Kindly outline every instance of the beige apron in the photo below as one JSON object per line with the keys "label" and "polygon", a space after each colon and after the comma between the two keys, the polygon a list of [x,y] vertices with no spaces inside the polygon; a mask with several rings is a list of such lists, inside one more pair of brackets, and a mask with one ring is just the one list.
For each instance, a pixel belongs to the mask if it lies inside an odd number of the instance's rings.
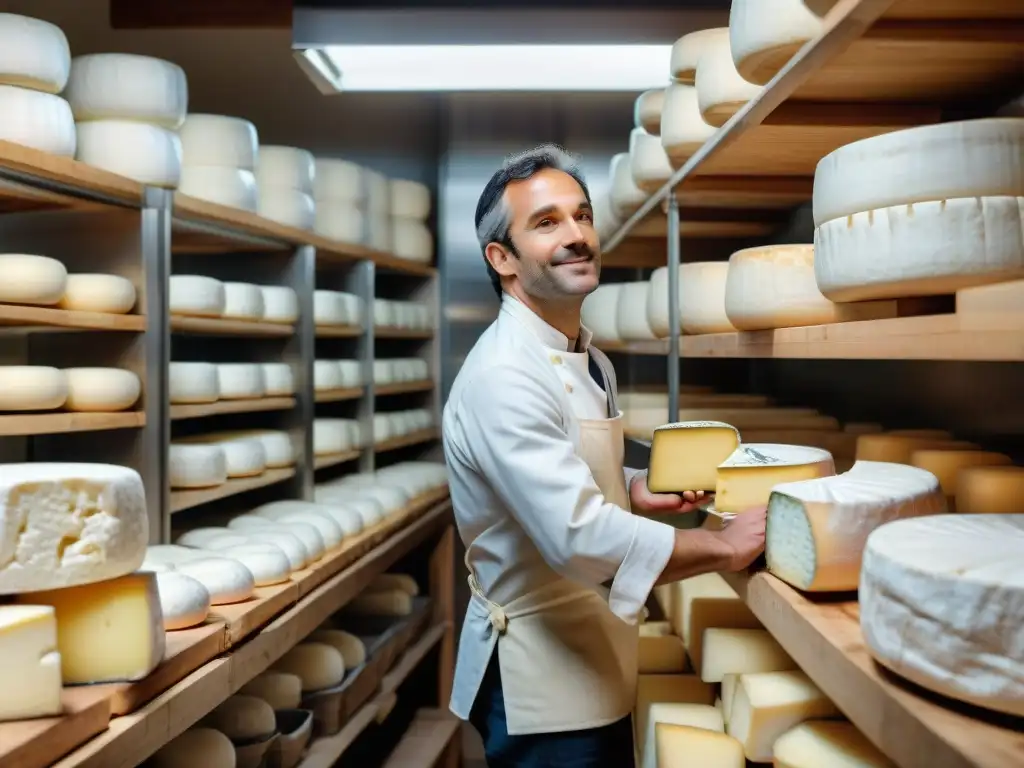
{"label": "beige apron", "polygon": [[[608,607],[607,596],[556,575],[539,590],[519,596],[500,606],[487,599],[474,576],[467,552],[466,562],[472,595],[488,612],[497,642],[508,731],[510,735],[581,730],[613,723],[631,713],[635,703],[638,660],[638,627],[620,620]],[[606,500],[629,510],[629,498],[624,475],[624,442],[622,422],[603,356],[594,356],[601,369],[613,419],[580,420],[579,455],[589,467]]]}

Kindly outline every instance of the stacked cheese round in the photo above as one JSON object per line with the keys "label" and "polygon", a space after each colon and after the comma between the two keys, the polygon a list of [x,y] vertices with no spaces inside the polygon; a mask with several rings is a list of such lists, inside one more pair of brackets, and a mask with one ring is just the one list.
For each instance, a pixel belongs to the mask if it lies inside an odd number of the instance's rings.
{"label": "stacked cheese round", "polygon": [[373,302],[373,319],[375,328],[389,328],[419,330],[430,330],[434,327],[429,305],[422,302],[392,300],[375,298]]}
{"label": "stacked cheese round", "polygon": [[615,154],[610,161],[610,170],[611,186],[609,195],[613,214],[624,220],[641,207],[649,195],[638,187],[633,177],[630,152]]}
{"label": "stacked cheese round", "polygon": [[256,212],[259,198],[255,174],[258,163],[259,150],[257,130],[251,122],[237,117],[209,114],[189,113],[179,131],[182,144],[183,162],[180,190],[187,195],[225,206]]}
{"label": "stacked cheese round", "polygon": [[129,409],[137,402],[141,392],[141,381],[135,372],[116,368],[72,368],[63,370],[44,366],[0,366],[0,411],[42,411],[60,409],[79,412],[117,412]]}
{"label": "stacked cheese round", "polygon": [[373,425],[373,441],[378,443],[408,435],[413,433],[431,428],[434,424],[434,418],[430,409],[418,408],[387,412],[378,412],[374,414]]}
{"label": "stacked cheese round", "polygon": [[315,168],[313,155],[306,150],[289,146],[261,145],[258,152],[259,156],[256,174],[258,201],[258,210],[261,216],[288,226],[304,229],[312,229],[315,222],[314,181]]}
{"label": "stacked cheese round", "polygon": [[695,86],[682,83],[673,83],[666,91],[660,126],[661,144],[671,165],[675,168],[681,167],[714,133],[716,129],[704,120],[698,102],[697,90]]}
{"label": "stacked cheese round", "polygon": [[367,222],[365,230],[368,238],[366,243],[370,248],[380,251],[390,251],[392,247],[391,236],[391,191],[388,177],[377,171],[365,168],[364,175],[367,190],[366,205]]}
{"label": "stacked cheese round", "polygon": [[57,95],[63,91],[69,79],[70,51],[66,37],[59,27],[42,20],[10,13],[0,13],[0,139],[57,155],[74,156],[76,151],[76,137],[74,117],[67,101]]}
{"label": "stacked cheese round", "polygon": [[673,81],[692,86],[696,84],[697,65],[705,49],[715,42],[724,39],[728,40],[729,28],[713,28],[689,33],[678,39],[671,48],[670,73]]}
{"label": "stacked cheese round", "polygon": [[429,366],[426,360],[419,358],[387,358],[374,360],[373,379],[375,384],[387,384],[430,380]]}
{"label": "stacked cheese round", "polygon": [[749,82],[737,70],[732,56],[729,34],[708,35],[701,46],[696,68],[695,84],[700,113],[706,123],[718,127],[723,125],[750,100],[760,93],[762,86]]}
{"label": "stacked cheese round", "polygon": [[350,325],[362,328],[365,323],[365,302],[360,296],[346,292],[326,290],[315,290],[314,295],[314,318],[316,326],[333,326]]}
{"label": "stacked cheese round", "polygon": [[420,263],[430,263],[433,258],[433,238],[427,223],[431,209],[431,197],[429,188],[422,183],[399,179],[392,179],[388,181],[389,187],[391,226],[391,250],[397,257]]}
{"label": "stacked cheese round", "polygon": [[960,288],[1024,278],[1024,118],[993,118],[925,126],[887,133],[843,146],[821,159],[816,167],[813,196],[817,283],[822,293],[836,303],[954,293]]}
{"label": "stacked cheese round", "polygon": [[617,331],[617,336],[624,341],[649,341],[657,338],[648,321],[648,307],[649,281],[633,281],[620,284],[615,320]]}
{"label": "stacked cheese round", "polygon": [[317,157],[315,161],[314,194],[316,212],[314,230],[325,237],[347,243],[362,243],[366,241],[366,207],[368,195],[366,174],[364,169],[352,162],[341,159]]}
{"label": "stacked cheese round", "polygon": [[823,18],[803,0],[733,0],[730,13],[729,34],[733,61],[740,75],[749,82],[761,85],[766,85],[805,43],[817,37],[824,29]]}
{"label": "stacked cheese round", "polygon": [[601,241],[609,238],[621,225],[622,221],[613,208],[610,190],[606,192],[594,194],[592,199],[594,225]]}
{"label": "stacked cheese round", "polygon": [[649,134],[656,136],[660,133],[662,111],[666,95],[666,89],[654,89],[643,92],[637,99],[634,108],[634,123],[635,127],[643,130]]}
{"label": "stacked cheese round", "polygon": [[632,178],[638,188],[648,194],[654,193],[668,181],[674,171],[660,139],[639,128],[634,128],[630,134],[629,155]]}
{"label": "stacked cheese round", "polygon": [[93,273],[69,274],[61,261],[50,257],[30,254],[0,253],[0,273],[5,277],[0,286],[0,303],[56,306],[64,310],[121,314],[129,313],[136,303],[136,291],[131,281],[121,276]]}
{"label": "stacked cheese round", "polygon": [[581,310],[581,321],[592,333],[594,343],[610,342],[614,343],[624,341],[619,333],[618,320],[619,305],[623,292],[623,283],[609,283],[600,285],[584,299]]}

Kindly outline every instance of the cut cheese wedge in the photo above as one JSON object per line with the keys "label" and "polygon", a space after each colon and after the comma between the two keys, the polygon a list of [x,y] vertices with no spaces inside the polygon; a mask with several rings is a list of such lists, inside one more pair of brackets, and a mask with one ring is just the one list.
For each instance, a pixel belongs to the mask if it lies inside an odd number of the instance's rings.
{"label": "cut cheese wedge", "polygon": [[695,83],[701,115],[708,124],[718,127],[723,125],[750,100],[759,94],[763,86],[749,82],[738,72],[732,57],[730,40],[728,35],[709,37],[702,47],[696,69]]}
{"label": "cut cheese wedge", "polygon": [[740,513],[749,509],[766,506],[773,488],[782,483],[819,478],[836,474],[833,459],[829,452],[819,448],[778,444],[747,444],[741,446],[719,466],[716,489],[715,508],[717,512],[724,514]]}
{"label": "cut cheese wedge", "polygon": [[718,573],[709,573],[683,580],[674,594],[676,602],[672,614],[673,629],[682,637],[694,670],[701,670],[703,663],[703,645],[706,628],[760,628],[760,624],[749,608]]}
{"label": "cut cheese wedge", "polygon": [[773,747],[774,766],[778,768],[882,768],[895,768],[895,764],[879,750],[849,721],[811,720],[797,725],[779,737]]}
{"label": "cut cheese wedge", "polygon": [[685,703],[711,705],[715,699],[714,686],[703,682],[697,675],[663,674],[640,674],[637,680],[637,700],[635,708],[635,732],[637,736],[637,742],[642,744],[643,738],[647,732],[648,717],[651,706],[657,703]]}
{"label": "cut cheese wedge", "polygon": [[796,588],[807,591],[833,591],[856,590],[859,582],[862,556],[868,536],[877,528],[897,519],[942,514],[948,509],[936,475],[923,469],[895,463],[857,461],[849,472],[839,475],[776,485],[769,498],[766,537],[766,560],[772,573]]}
{"label": "cut cheese wedge", "polygon": [[655,730],[656,768],[741,768],[745,768],[746,764],[742,744],[727,734],[693,726],[667,723],[659,723]]}
{"label": "cut cheese wedge", "polygon": [[701,30],[692,32],[678,39],[671,48],[670,63],[671,76],[676,82],[695,85],[697,66],[703,51],[715,40],[728,40],[730,30],[726,27]]}
{"label": "cut cheese wedge", "polygon": [[798,668],[792,659],[765,629],[743,629],[707,628],[704,635],[701,679],[709,683],[720,683],[727,674],[742,674],[793,670]]}
{"label": "cut cheese wedge", "polygon": [[804,0],[733,0],[730,13],[729,30],[733,61],[739,73],[749,82],[766,85],[804,44],[820,34],[824,26],[822,17],[810,10]]}
{"label": "cut cheese wedge", "polygon": [[655,703],[650,708],[646,730],[641,751],[641,768],[658,768],[657,752],[655,734],[659,724],[681,725],[712,732],[725,733],[721,712],[711,705],[684,703]]}
{"label": "cut cheese wedge", "polygon": [[1024,467],[976,466],[961,470],[957,475],[955,503],[958,512],[972,514],[1024,514]]}
{"label": "cut cheese wedge", "polygon": [[718,466],[736,451],[740,443],[740,434],[736,428],[723,422],[707,421],[693,421],[664,425],[654,430],[650,453],[649,472],[647,482],[649,490],[656,493],[692,491],[710,491],[715,489],[718,481]]}
{"label": "cut cheese wedge", "polygon": [[955,499],[958,476],[963,469],[975,466],[1003,466],[1012,464],[1010,457],[1000,453],[976,450],[957,450],[925,449],[911,453],[910,464],[932,473],[937,478],[943,494],[947,497],[951,510],[955,511]]}
{"label": "cut cheese wedge", "polygon": [[643,674],[681,673],[686,671],[687,667],[685,650],[682,640],[678,636],[670,634],[658,635],[641,635],[639,642],[638,671]]}
{"label": "cut cheese wedge", "polygon": [[[0,722],[61,715],[62,710],[61,697],[61,660],[58,649],[56,617],[53,607],[46,605],[1,605],[0,610],[0,673],[8,683],[0,688]],[[17,680],[17,686],[10,682]]]}

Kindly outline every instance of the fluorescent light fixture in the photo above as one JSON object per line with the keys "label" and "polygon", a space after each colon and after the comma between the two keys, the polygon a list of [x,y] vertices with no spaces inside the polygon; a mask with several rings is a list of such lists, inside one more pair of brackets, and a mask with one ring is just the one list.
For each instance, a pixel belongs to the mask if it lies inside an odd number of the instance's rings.
{"label": "fluorescent light fixture", "polygon": [[665,86],[669,80],[671,45],[535,45],[346,45],[302,50],[302,56],[338,91],[408,92],[413,91],[594,91],[638,91]]}

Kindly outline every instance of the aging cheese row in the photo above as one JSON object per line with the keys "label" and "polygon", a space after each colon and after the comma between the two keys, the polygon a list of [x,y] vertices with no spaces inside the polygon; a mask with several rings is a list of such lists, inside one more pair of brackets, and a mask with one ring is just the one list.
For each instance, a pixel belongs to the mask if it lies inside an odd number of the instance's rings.
{"label": "aging cheese row", "polygon": [[0,366],[0,412],[49,411],[59,409],[78,412],[117,412],[129,409],[137,403],[141,393],[141,380],[134,372],[117,368],[77,368],[61,369],[44,366]]}
{"label": "aging cheese row", "polygon": [[64,264],[57,259],[41,255],[0,253],[0,272],[5,278],[0,284],[0,303],[20,304],[55,307],[68,310],[117,314],[128,314],[136,305],[136,291],[133,283],[126,278],[114,275],[89,273],[69,274]]}
{"label": "aging cheese row", "polygon": [[225,282],[209,277],[197,275],[171,275],[169,283],[169,301],[171,314],[187,316],[220,318],[275,323],[295,323],[298,318],[298,298],[293,289],[283,286],[263,286],[240,282]]}

